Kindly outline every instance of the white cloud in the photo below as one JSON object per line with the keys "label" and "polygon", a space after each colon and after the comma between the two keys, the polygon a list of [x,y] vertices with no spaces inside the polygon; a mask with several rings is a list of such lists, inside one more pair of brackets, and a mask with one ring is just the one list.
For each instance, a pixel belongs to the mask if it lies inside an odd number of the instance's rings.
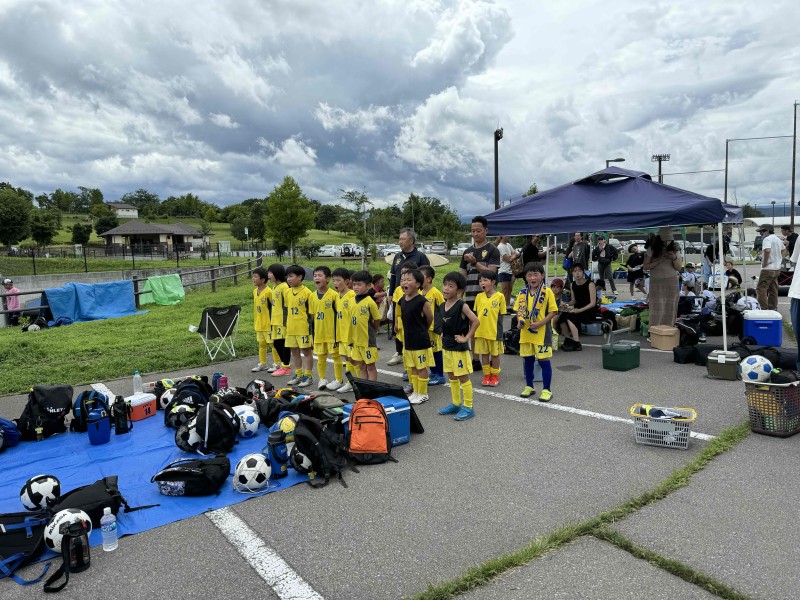
{"label": "white cloud", "polygon": [[374,133],[378,131],[383,123],[397,120],[390,107],[384,106],[370,106],[365,109],[360,109],[354,112],[349,112],[341,108],[334,107],[324,102],[320,102],[313,114],[327,132],[339,129],[354,129],[360,132],[369,133]]}
{"label": "white cloud", "polygon": [[269,160],[287,169],[311,167],[316,164],[317,157],[315,149],[309,146],[297,137],[293,137],[284,140],[279,148],[262,138],[259,139],[259,143],[267,149],[274,151]]}
{"label": "white cloud", "polygon": [[226,114],[216,113],[210,113],[209,116],[210,120],[216,125],[223,128],[230,129],[236,129],[240,127],[240,124],[234,121],[230,116]]}

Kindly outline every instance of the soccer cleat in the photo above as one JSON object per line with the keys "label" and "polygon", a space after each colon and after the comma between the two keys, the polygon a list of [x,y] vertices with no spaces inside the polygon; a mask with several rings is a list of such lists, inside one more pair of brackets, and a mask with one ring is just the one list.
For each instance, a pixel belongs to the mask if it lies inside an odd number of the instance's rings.
{"label": "soccer cleat", "polygon": [[493,387],[497,387],[499,384],[499,378],[498,376],[494,374],[490,376],[490,379],[489,386]]}
{"label": "soccer cleat", "polygon": [[417,392],[413,392],[409,394],[407,394],[408,399],[411,404],[417,404],[416,400],[419,395]]}
{"label": "soccer cleat", "polygon": [[439,409],[438,414],[443,415],[448,415],[458,413],[462,406],[450,403],[450,404],[443,408]]}
{"label": "soccer cleat", "polygon": [[535,388],[528,386],[526,386],[520,394],[521,397],[526,398],[530,397],[536,393]]}
{"label": "soccer cleat", "polygon": [[428,401],[429,397],[427,395],[423,395],[415,392],[409,400],[410,403],[416,405],[421,404]]}
{"label": "soccer cleat", "polygon": [[444,376],[438,375],[434,375],[429,378],[429,386],[442,385],[446,383],[446,380]]}
{"label": "soccer cleat", "polygon": [[318,388],[319,390],[323,390],[327,389],[328,383],[329,383],[327,379],[324,378],[319,380],[318,384]]}
{"label": "soccer cleat", "polygon": [[458,421],[464,421],[473,418],[475,414],[473,409],[462,407],[459,411],[455,416],[454,419]]}
{"label": "soccer cleat", "polygon": [[488,374],[483,377],[483,379],[481,385],[484,386],[490,386],[492,381],[492,376]]}
{"label": "soccer cleat", "polygon": [[290,375],[293,373],[291,369],[287,367],[280,367],[280,368],[272,373],[273,376],[283,376]]}
{"label": "soccer cleat", "polygon": [[296,375],[290,379],[285,383],[288,385],[295,385],[299,384],[302,379],[302,375]]}
{"label": "soccer cleat", "polygon": [[575,342],[574,346],[572,347],[572,351],[582,351],[582,346],[581,342],[577,341],[579,342]]}
{"label": "soccer cleat", "polygon": [[341,382],[337,380],[333,380],[327,384],[325,389],[329,391],[336,391],[340,389],[344,384]]}
{"label": "soccer cleat", "polygon": [[409,379],[408,373],[406,372],[405,371],[402,375],[402,380],[404,381],[408,381]]}
{"label": "soccer cleat", "polygon": [[310,386],[313,382],[313,378],[310,376],[303,376],[298,383],[297,382],[298,387],[306,387]]}
{"label": "soccer cleat", "polygon": [[402,363],[403,359],[401,354],[399,353],[395,353],[388,361],[387,363],[389,366],[393,366]]}
{"label": "soccer cleat", "polygon": [[552,392],[549,390],[544,389],[541,393],[539,397],[539,401],[542,402],[549,402],[552,397]]}
{"label": "soccer cleat", "polygon": [[257,372],[267,369],[266,365],[262,363],[258,363],[256,366],[251,369],[251,372]]}
{"label": "soccer cleat", "polygon": [[273,373],[281,368],[280,365],[273,363],[270,367],[266,369],[268,373]]}
{"label": "soccer cleat", "polygon": [[353,391],[353,388],[351,384],[347,383],[346,383],[337,389],[337,393],[348,393]]}

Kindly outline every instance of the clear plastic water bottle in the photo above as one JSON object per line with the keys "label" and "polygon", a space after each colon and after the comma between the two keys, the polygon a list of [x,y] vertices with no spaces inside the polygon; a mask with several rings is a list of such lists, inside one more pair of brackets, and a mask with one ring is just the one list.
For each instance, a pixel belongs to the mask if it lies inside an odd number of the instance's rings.
{"label": "clear plastic water bottle", "polygon": [[135,370],[133,378],[133,394],[141,394],[143,391],[143,387],[142,378],[139,372]]}
{"label": "clear plastic water bottle", "polygon": [[118,546],[118,540],[117,521],[115,516],[111,511],[111,507],[104,507],[104,514],[100,521],[102,534],[103,551],[114,551]]}

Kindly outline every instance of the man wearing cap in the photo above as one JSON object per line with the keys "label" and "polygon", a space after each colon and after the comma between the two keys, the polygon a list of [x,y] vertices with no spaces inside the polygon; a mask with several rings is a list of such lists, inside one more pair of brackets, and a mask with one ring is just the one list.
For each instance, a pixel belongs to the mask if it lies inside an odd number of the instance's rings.
{"label": "man wearing cap", "polygon": [[[10,326],[15,326],[19,324],[20,312],[20,305],[19,296],[5,296],[3,299],[6,310],[15,312],[7,313]],[[4,278],[2,282],[5,294],[16,294],[20,292],[19,288],[14,287],[12,279],[8,278]]]}
{"label": "man wearing cap", "polygon": [[778,281],[782,260],[782,255],[785,250],[783,243],[774,233],[774,229],[770,226],[765,225],[757,230],[762,236],[762,267],[756,289],[759,303],[763,309],[772,310],[777,310],[779,285]]}

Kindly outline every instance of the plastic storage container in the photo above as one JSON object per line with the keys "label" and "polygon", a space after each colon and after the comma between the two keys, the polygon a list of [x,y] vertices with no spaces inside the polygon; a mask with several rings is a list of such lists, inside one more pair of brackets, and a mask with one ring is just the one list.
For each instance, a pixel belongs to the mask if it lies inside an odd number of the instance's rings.
{"label": "plastic storage container", "polygon": [[679,345],[680,336],[679,331],[675,326],[649,326],[649,336],[653,347],[657,349],[670,351],[675,347]]}
{"label": "plastic storage container", "polygon": [[603,335],[602,324],[603,324],[602,320],[598,320],[593,323],[580,323],[580,330],[581,334],[592,336],[599,336]]}
{"label": "plastic storage container", "polygon": [[696,418],[696,410],[689,408],[651,407],[651,412],[656,409],[678,413],[681,417],[657,418],[643,414],[644,404],[635,404],[630,408],[630,413],[634,420],[635,441],[640,444],[679,449],[687,449],[692,425]]}
{"label": "plastic storage container", "polygon": [[709,377],[728,380],[735,380],[739,379],[738,369],[741,358],[737,352],[731,351],[715,350],[708,354],[707,367],[707,372]]}
{"label": "plastic storage container", "polygon": [[156,402],[156,395],[148,393],[140,393],[125,398],[125,402],[129,404],[131,408],[131,421],[139,421],[155,415],[157,411]]}
{"label": "plastic storage container", "polygon": [[761,434],[779,437],[788,437],[800,432],[800,382],[795,382],[784,384],[754,383],[745,382],[745,394],[748,405],[749,424],[752,431]]}
{"label": "plastic storage container", "polygon": [[743,337],[752,337],[757,345],[776,346],[781,346],[783,328],[781,315],[778,311],[768,310],[749,310],[744,312]]}
{"label": "plastic storage container", "polygon": [[626,371],[639,367],[640,363],[640,344],[637,342],[622,340],[623,341],[613,342],[602,346],[602,365],[605,370]]}
{"label": "plastic storage container", "polygon": [[[410,404],[408,400],[392,396],[385,396],[374,399],[382,404],[387,414],[388,421],[392,445],[396,446],[408,443],[410,440]],[[342,408],[344,416],[343,421],[346,434],[349,429],[349,419],[353,404],[347,404]]]}

